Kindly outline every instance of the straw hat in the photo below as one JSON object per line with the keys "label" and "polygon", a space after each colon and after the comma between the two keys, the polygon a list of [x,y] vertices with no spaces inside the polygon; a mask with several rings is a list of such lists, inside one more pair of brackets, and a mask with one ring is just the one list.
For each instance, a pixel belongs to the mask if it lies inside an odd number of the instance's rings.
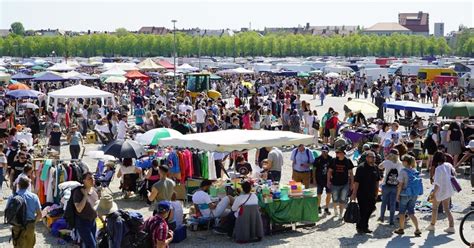
{"label": "straw hat", "polygon": [[100,216],[107,215],[112,213],[118,210],[118,208],[117,204],[113,201],[113,197],[111,195],[105,194],[107,195],[103,195],[96,203],[94,207],[94,208]]}

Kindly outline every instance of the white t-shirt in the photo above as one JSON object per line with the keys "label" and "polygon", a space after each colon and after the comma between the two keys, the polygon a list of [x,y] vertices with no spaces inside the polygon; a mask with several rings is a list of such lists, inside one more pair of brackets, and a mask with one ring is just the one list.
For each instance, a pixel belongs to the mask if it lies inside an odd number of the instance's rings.
{"label": "white t-shirt", "polygon": [[[243,203],[244,205],[258,205],[258,198],[256,195],[256,194],[251,193],[250,197],[250,199],[248,194],[238,195],[240,196],[236,197],[232,206],[232,211],[236,212],[235,213],[235,217],[238,217],[238,211],[241,205],[242,207]],[[245,204],[244,203],[245,201]]]}
{"label": "white t-shirt", "polygon": [[453,188],[451,181],[451,177],[454,172],[454,170],[453,166],[449,163],[446,162],[441,165],[438,166],[435,171],[434,178],[434,185],[438,185],[439,186],[439,190],[438,191],[435,195],[436,199],[436,201],[442,201],[449,198],[453,195],[454,195],[455,191]]}
{"label": "white t-shirt", "polygon": [[[208,204],[212,203],[210,196],[210,195],[202,190],[198,190],[193,194],[192,199],[193,204],[199,205],[204,204]],[[203,210],[200,206],[199,208],[200,212],[201,212],[202,216],[206,217],[210,216],[210,208],[208,207],[204,209]]]}
{"label": "white t-shirt", "polygon": [[397,130],[398,131],[389,130],[386,134],[384,139],[384,143],[383,145],[384,147],[388,147],[390,144],[389,140],[390,141],[393,141],[394,144],[397,144],[399,141],[401,137],[401,133]]}
{"label": "white t-shirt", "polygon": [[174,213],[173,218],[174,222],[176,222],[176,227],[180,227],[182,225],[183,221],[183,208],[180,202],[178,201],[171,201],[170,203],[172,208],[173,208]]}
{"label": "white t-shirt", "polygon": [[127,123],[126,125],[125,121],[121,120],[118,124],[117,129],[117,139],[125,139],[127,130]]}
{"label": "white t-shirt", "polygon": [[202,109],[198,109],[194,111],[194,115],[196,118],[196,123],[204,123],[205,121],[206,111]]}
{"label": "white t-shirt", "polygon": [[398,173],[399,176],[400,174],[400,173],[403,168],[402,164],[397,163],[399,164],[393,162],[389,160],[384,160],[381,164],[380,162],[379,168],[384,169],[384,177],[382,183],[383,186],[386,183],[388,174],[392,169],[397,169]]}

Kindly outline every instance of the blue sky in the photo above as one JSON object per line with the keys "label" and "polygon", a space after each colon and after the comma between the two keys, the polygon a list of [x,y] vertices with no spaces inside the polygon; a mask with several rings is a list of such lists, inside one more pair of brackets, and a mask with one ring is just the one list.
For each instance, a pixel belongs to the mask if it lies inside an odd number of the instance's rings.
{"label": "blue sky", "polygon": [[98,1],[82,0],[0,0],[0,28],[8,28],[12,22],[19,21],[23,23],[26,29],[58,28],[68,30],[85,31],[89,30],[106,31],[112,31],[119,27],[124,27],[130,30],[137,30],[142,26],[164,26],[172,29],[171,19],[178,19],[177,28],[191,28],[195,27],[211,29],[219,29],[226,28],[237,29],[250,26],[254,29],[262,29],[266,27],[294,27],[300,25],[304,25],[308,22],[312,25],[359,25],[368,27],[378,22],[398,22],[398,12],[415,12],[422,11],[430,13],[430,32],[433,33],[433,26],[435,22],[445,22],[445,32],[456,30],[460,24],[473,27],[474,1],[458,0],[451,1],[425,0],[394,0],[366,1],[344,0],[283,1],[257,0],[253,1],[217,0],[200,1],[194,0],[177,0],[173,1],[155,0],[120,1],[104,0]]}

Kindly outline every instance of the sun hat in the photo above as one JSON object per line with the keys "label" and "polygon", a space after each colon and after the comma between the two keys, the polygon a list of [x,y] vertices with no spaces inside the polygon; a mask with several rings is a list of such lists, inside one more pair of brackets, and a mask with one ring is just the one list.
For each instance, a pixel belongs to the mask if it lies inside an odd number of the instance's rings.
{"label": "sun hat", "polygon": [[445,124],[444,126],[443,124],[442,130],[444,131],[448,131],[449,129],[449,124]]}
{"label": "sun hat", "polygon": [[117,204],[113,201],[113,197],[111,195],[107,194],[105,194],[97,201],[94,207],[94,208],[100,216],[107,215],[112,213],[118,210],[118,208]]}

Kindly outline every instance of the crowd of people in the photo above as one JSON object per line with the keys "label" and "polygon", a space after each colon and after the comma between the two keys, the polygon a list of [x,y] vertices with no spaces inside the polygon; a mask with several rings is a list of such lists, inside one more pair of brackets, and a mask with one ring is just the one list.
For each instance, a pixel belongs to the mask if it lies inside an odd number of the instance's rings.
{"label": "crowd of people", "polygon": [[[14,247],[33,247],[35,243],[34,222],[41,219],[41,205],[30,187],[35,180],[31,165],[34,152],[31,147],[46,136],[49,149],[60,156],[62,138],[66,139],[71,159],[79,159],[84,150],[84,138],[89,131],[94,131],[104,145],[116,140],[132,138],[138,133],[161,127],[174,129],[183,134],[210,132],[229,129],[264,130],[281,130],[312,135],[314,143],[310,146],[300,145],[291,150],[291,179],[308,187],[317,186],[319,213],[334,214],[338,220],[342,220],[347,202],[357,200],[360,207],[360,219],[356,227],[358,234],[371,233],[368,224],[381,190],[382,204],[378,220],[385,222],[385,210],[389,210],[389,223],[397,234],[404,235],[406,215],[412,220],[415,227],[415,235],[421,235],[415,211],[415,204],[422,191],[419,162],[426,149],[428,157],[424,164],[428,169],[434,189],[432,193],[432,221],[427,230],[435,230],[439,207],[446,212],[450,223],[445,232],[454,233],[454,224],[449,205],[455,191],[451,185],[451,178],[455,173],[455,169],[474,155],[474,144],[471,140],[472,126],[469,122],[456,121],[430,124],[406,111],[404,118],[415,119],[406,138],[398,129],[400,124],[398,120],[391,122],[384,121],[382,104],[386,101],[402,99],[432,103],[434,107],[447,102],[467,100],[464,90],[453,85],[436,86],[401,77],[380,78],[375,82],[369,82],[363,77],[345,77],[341,79],[328,79],[322,76],[313,76],[309,78],[286,77],[263,74],[247,76],[224,76],[221,81],[211,83],[211,88],[223,93],[221,98],[212,99],[203,91],[194,99],[184,90],[159,78],[153,78],[149,82],[129,81],[123,85],[88,82],[83,83],[114,93],[117,105],[107,104],[98,99],[80,99],[61,102],[56,112],[49,108],[44,97],[36,100],[39,110],[28,109],[23,115],[26,122],[19,124],[14,102],[4,99],[0,124],[0,180],[7,179],[13,194],[21,196],[27,203],[26,213],[27,229],[14,229]],[[216,202],[212,201],[209,192],[212,181],[202,180],[199,189],[191,197],[196,212],[205,218],[210,216],[226,219],[216,228],[216,232],[231,234],[242,205],[258,205],[258,198],[252,191],[252,180],[264,179],[280,182],[285,161],[282,150],[277,147],[264,147],[258,150],[253,165],[248,159],[248,151],[237,151],[214,156],[218,178],[227,178],[227,170],[235,170],[245,179],[241,186],[241,194],[234,197],[230,194]],[[148,183],[144,194],[147,202],[153,206],[153,216],[144,222],[145,229],[150,231],[154,247],[166,247],[173,240],[174,232],[182,223],[182,207],[176,203],[175,178],[170,176],[170,168],[166,162],[154,160],[150,169],[143,170],[135,165],[133,159],[123,159],[116,175],[121,180],[125,198],[132,197],[138,190],[130,174],[145,178]],[[100,176],[88,171],[82,177],[83,188],[72,193],[76,216],[75,222],[83,247],[95,247],[97,243],[95,218],[100,217],[106,223],[117,223],[115,214],[118,210],[111,196],[103,192],[115,175],[115,163],[107,163]],[[380,108],[377,118],[368,118],[345,107],[344,119],[331,107],[324,113],[318,113],[310,103],[300,98],[303,93],[313,94],[323,106],[327,94],[342,98],[355,92],[355,98],[370,98]],[[346,124],[352,129],[372,128],[376,136],[373,141],[355,148],[361,156],[350,158],[348,146],[337,143],[343,137],[339,129]],[[34,83],[35,89],[45,93],[67,86],[67,83]],[[18,131],[29,130],[32,134],[32,144],[16,138]],[[242,80],[252,82],[252,88],[241,84]],[[399,222],[397,230],[395,214],[398,207]],[[317,149],[322,153],[316,157],[312,149]],[[113,248],[119,241],[110,239]],[[394,118],[403,116],[397,110]],[[329,154],[335,150],[335,158]]]}

